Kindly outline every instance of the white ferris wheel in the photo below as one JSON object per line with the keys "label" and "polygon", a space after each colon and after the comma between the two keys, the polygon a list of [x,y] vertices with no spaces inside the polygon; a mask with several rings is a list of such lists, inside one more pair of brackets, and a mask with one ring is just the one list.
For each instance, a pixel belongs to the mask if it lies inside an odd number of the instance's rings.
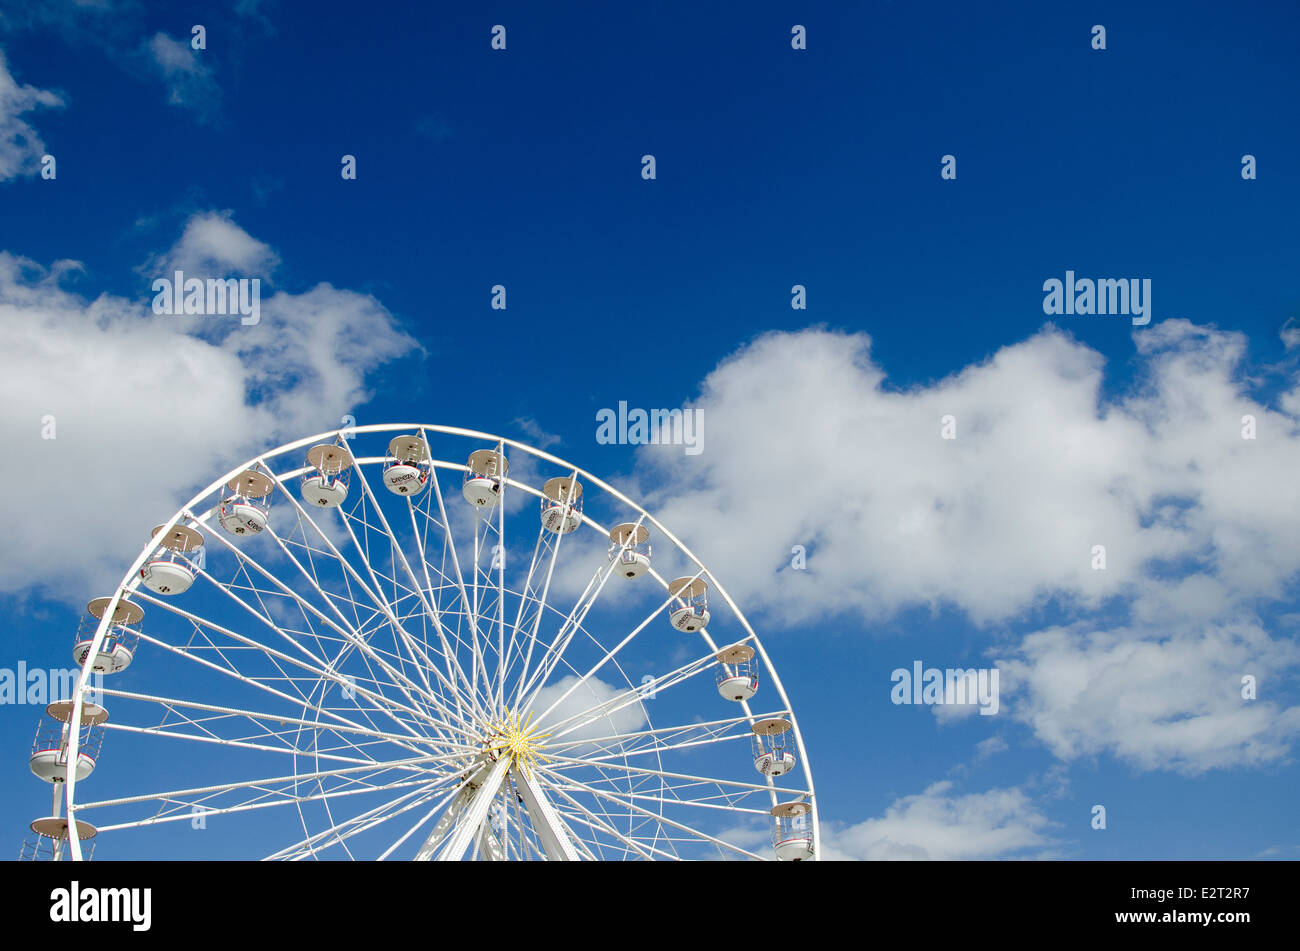
{"label": "white ferris wheel", "polygon": [[91,601],[72,650],[82,672],[72,699],[50,704],[32,749],[31,769],[53,787],[52,813],[33,822],[25,854],[85,860],[98,845],[101,857],[437,860],[814,859],[820,850],[812,774],[793,709],[758,636],[710,570],[644,508],[586,471],[517,441],[446,426],[385,424],[346,428],[280,446],[224,474],[155,531],[114,593]]}

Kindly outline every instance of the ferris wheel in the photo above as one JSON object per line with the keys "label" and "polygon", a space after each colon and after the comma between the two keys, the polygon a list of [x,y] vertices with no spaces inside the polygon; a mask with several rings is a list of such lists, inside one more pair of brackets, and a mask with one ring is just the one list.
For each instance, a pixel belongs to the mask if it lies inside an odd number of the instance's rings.
{"label": "ferris wheel", "polygon": [[820,843],[812,775],[794,711],[759,637],[711,571],[648,511],[597,477],[537,448],[490,434],[436,425],[386,424],[346,428],[285,444],[226,473],[155,530],[116,591],[91,601],[71,648],[81,672],[72,699],[50,704],[32,748],[31,771],[53,787],[52,813],[33,821],[25,854],[58,859],[168,857],[419,860],[816,859]]}

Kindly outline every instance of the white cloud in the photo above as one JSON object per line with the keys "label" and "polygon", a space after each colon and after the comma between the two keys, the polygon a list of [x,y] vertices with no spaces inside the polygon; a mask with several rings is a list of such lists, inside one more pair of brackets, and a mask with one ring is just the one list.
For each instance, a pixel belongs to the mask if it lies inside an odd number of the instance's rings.
{"label": "white cloud", "polygon": [[[537,723],[559,725],[569,718],[602,706],[629,689],[626,685],[620,689],[593,676],[561,701],[561,699],[580,679],[575,675],[568,675],[540,690],[531,708],[538,713]],[[565,743],[631,732],[641,729],[647,722],[643,706],[639,703],[632,703],[610,714],[598,718],[586,725],[555,739]],[[542,717],[550,706],[558,701],[556,708]],[[561,731],[569,730],[573,723],[557,728]],[[564,755],[573,755],[573,750],[566,750]]]}
{"label": "white cloud", "polygon": [[[366,398],[366,372],[416,347],[382,304],[368,296],[322,284],[301,294],[277,293],[263,304],[260,324],[244,327],[236,317],[155,317],[148,303],[104,294],[88,300],[63,286],[79,265],[59,261],[47,271],[31,261],[0,251],[0,351],[6,355],[6,373],[0,376],[0,433],[8,450],[0,459],[0,482],[6,486],[2,513],[12,541],[0,553],[0,590],[14,592],[38,585],[54,596],[78,603],[116,583],[154,525],[170,516],[189,495],[244,458],[288,439],[329,428]],[[56,439],[41,439],[42,416],[55,416]]]}
{"label": "white cloud", "polygon": [[233,221],[231,211],[194,214],[187,222],[180,238],[166,254],[157,256],[150,266],[158,273],[151,276],[171,278],[171,272],[179,268],[194,276],[224,277],[234,274],[256,276],[266,281],[279,263],[278,256],[267,244],[254,238]]}
{"label": "white cloud", "polygon": [[[1300,706],[1287,707],[1269,699],[1285,670],[1300,663],[1300,648],[1290,640],[1272,640],[1257,624],[1242,621],[1190,627],[1152,636],[1147,630],[1094,631],[1081,624],[1071,629],[1053,628],[1026,637],[1012,660],[998,663],[1006,672],[1007,692],[1024,691],[1024,700],[1013,705],[1016,718],[1027,723],[1041,742],[1063,760],[1109,752],[1139,768],[1198,773],[1214,768],[1257,765],[1283,758],[1300,729]],[[1261,686],[1257,700],[1242,699],[1242,675],[1252,675]]]}
{"label": "white cloud", "polygon": [[1005,739],[997,734],[979,742],[975,746],[977,760],[984,760],[999,753],[1005,752],[1009,749],[1009,745]]}
{"label": "white cloud", "polygon": [[518,417],[513,421],[515,425],[525,436],[527,440],[534,448],[545,451],[550,447],[561,442],[560,437],[548,432],[541,427],[533,417]]}
{"label": "white cloud", "polygon": [[[1259,599],[1282,597],[1300,565],[1300,435],[1295,418],[1252,397],[1242,371],[1245,336],[1172,319],[1134,333],[1140,365],[1137,382],[1121,399],[1101,400],[1104,362],[1100,355],[1052,326],[932,385],[894,390],[871,356],[869,337],[816,330],[763,335],[708,374],[699,402],[710,435],[705,453],[692,457],[650,446],[640,452],[658,478],[648,506],[701,556],[741,605],[793,626],[836,614],[878,620],[915,605],[955,607],[981,625],[1026,620],[1049,603],[1081,618],[1113,596],[1124,596],[1133,614],[1128,627],[1093,636],[1028,639],[1015,656],[1024,702],[1016,712],[1059,757],[1111,752],[1144,768],[1191,770],[1267,762],[1282,756],[1294,735],[1297,711],[1275,701],[1242,707],[1231,680],[1256,668],[1272,672],[1294,662],[1289,644],[1274,641],[1252,620]],[[1058,668],[1084,679],[1077,697],[1052,679]],[[795,543],[807,546],[807,570],[792,570],[788,554]],[[1242,439],[1242,415],[1256,417],[1258,439]],[[941,418],[955,416],[957,439],[941,439]],[[1207,620],[1245,618],[1235,627],[1206,629]],[[1095,545],[1105,545],[1106,570],[1092,568]]]}
{"label": "white cloud", "polygon": [[1053,845],[1047,834],[1051,823],[1019,788],[993,789],[983,793],[954,795],[952,781],[934,783],[918,795],[903,797],[890,806],[883,816],[845,827],[823,822],[822,849],[825,858],[835,860],[969,860],[1028,857]]}
{"label": "white cloud", "polygon": [[161,76],[168,89],[168,101],[172,104],[192,109],[198,118],[205,119],[217,105],[219,90],[213,77],[211,68],[202,60],[203,52],[192,49],[189,39],[177,40],[160,31],[143,44],[143,50],[155,72]]}
{"label": "white cloud", "polygon": [[47,150],[37,131],[20,116],[38,108],[61,108],[66,104],[61,97],[53,92],[28,85],[20,85],[10,72],[4,54],[0,50],[0,181],[6,181],[20,176],[36,174],[39,170],[41,157]]}
{"label": "white cloud", "polygon": [[[673,479],[656,500],[663,519],[699,551],[733,592],[794,622],[841,610],[881,617],[913,604],[955,605],[980,623],[1012,617],[1056,595],[1089,607],[1108,594],[1132,593],[1147,560],[1214,552],[1217,568],[1240,590],[1268,593],[1300,566],[1300,484],[1287,476],[1300,466],[1300,440],[1293,436],[1294,421],[1251,400],[1230,377],[1245,344],[1238,334],[1219,334],[1173,320],[1139,334],[1140,351],[1147,359],[1150,389],[1120,404],[1099,405],[1103,361],[1097,353],[1050,328],[932,386],[893,392],[870,357],[870,338],[819,331],[764,336],[710,373],[700,399],[710,436],[707,450],[696,458],[649,447],[642,451]],[[1240,416],[1254,412],[1267,436],[1253,442],[1240,439]],[[808,546],[807,571],[787,567],[793,544]],[[956,416],[957,439],[940,439],[941,417]],[[1253,504],[1264,488],[1282,494],[1275,509]],[[1092,547],[1106,545],[1107,571],[1092,570]],[[1164,504],[1175,498],[1191,501],[1190,509]]]}

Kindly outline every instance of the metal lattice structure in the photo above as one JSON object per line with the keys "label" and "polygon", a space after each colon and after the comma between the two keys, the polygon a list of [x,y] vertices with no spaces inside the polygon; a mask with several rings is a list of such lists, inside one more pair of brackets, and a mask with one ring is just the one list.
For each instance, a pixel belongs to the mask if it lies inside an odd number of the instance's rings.
{"label": "metal lattice structure", "polygon": [[[47,766],[43,778],[55,783],[55,816],[38,820],[58,855],[86,858],[85,839],[93,835],[101,857],[116,857],[115,843],[134,834],[133,854],[279,858],[547,859],[814,858],[819,852],[816,803],[808,758],[790,702],[759,638],[712,572],[648,511],[597,477],[541,450],[490,434],[436,425],[384,424],[323,433],[269,451],[222,475],[156,530],[112,597],[91,603],[93,625],[75,639],[81,678],[65,722],[91,723],[107,737],[96,774]],[[51,761],[80,762],[84,730],[69,729]],[[93,700],[86,695],[94,671],[105,683]]]}

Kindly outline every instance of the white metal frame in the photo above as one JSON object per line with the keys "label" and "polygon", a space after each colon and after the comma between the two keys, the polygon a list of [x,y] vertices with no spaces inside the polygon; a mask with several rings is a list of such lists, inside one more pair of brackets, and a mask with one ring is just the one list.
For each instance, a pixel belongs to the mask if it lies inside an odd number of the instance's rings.
{"label": "white metal frame", "polygon": [[[293,774],[154,793],[78,801],[75,774],[63,785],[69,821],[98,809],[154,805],[155,814],[100,827],[103,832],[190,819],[196,809],[227,815],[293,804],[307,832],[306,804],[323,809],[331,826],[267,857],[310,859],[336,846],[353,858],[348,841],[423,805],[428,811],[378,858],[392,855],[438,817],[417,857],[462,858],[675,858],[702,846],[732,857],[767,858],[725,838],[727,828],[751,827],[780,799],[803,798],[811,807],[814,855],[821,854],[816,800],[806,748],[785,689],[757,635],[721,583],[667,527],[623,493],[581,468],[524,443],[472,430],[427,424],[378,424],[325,432],[288,443],[231,469],[191,499],[159,531],[184,523],[202,531],[210,556],[225,550],[239,569],[227,582],[202,569],[198,579],[253,621],[253,633],[188,611],[185,595],[163,600],[140,586],[138,572],[157,545],[150,540],[130,567],[97,628],[74,695],[73,722],[78,722],[96,656],[119,600],[128,595],[149,609],[139,629],[141,654],[151,647],[227,677],[302,712],[298,716],[113,688],[111,676],[100,691],[106,702],[147,703],[164,712],[158,725],[133,725],[114,716],[109,728],[293,758]],[[603,558],[582,595],[568,612],[547,602],[564,535],[541,529],[521,590],[506,587],[504,558],[485,571],[479,557],[494,540],[505,547],[507,496],[515,489],[539,498],[542,492],[511,475],[503,478],[502,499],[493,509],[453,512],[461,494],[444,499],[439,471],[465,472],[466,464],[433,458],[429,484],[419,496],[380,504],[365,470],[381,468],[386,455],[353,456],[354,487],[342,509],[308,512],[293,491],[307,466],[305,449],[323,441],[402,431],[468,440],[464,447],[524,453],[584,483],[587,501],[598,488],[681,553],[745,633],[722,642],[751,644],[766,673],[755,711],[746,700],[735,717],[723,706],[699,710],[700,722],[592,736],[590,732],[622,710],[713,670],[718,646],[707,631],[682,636],[668,626],[668,583],[652,567],[646,574],[664,590],[654,609],[612,647],[582,627],[617,564]],[[779,782],[754,783],[665,767],[704,748],[753,772],[744,744],[756,719],[784,715],[791,723],[799,763]],[[271,522],[259,538],[237,546],[225,537],[207,505],[233,476],[254,466],[272,477]],[[511,711],[527,711],[549,732],[536,764],[486,759],[477,738]],[[692,647],[693,660],[645,684],[633,684],[619,664],[618,653],[646,629]],[[627,689],[555,723],[546,717],[603,671],[621,676]],[[343,820],[333,814],[351,797],[380,793],[387,801]],[[409,510],[411,540],[400,541],[384,512],[404,503]],[[470,578],[457,551],[458,524],[473,521]],[[149,625],[176,619],[189,626],[190,642],[174,643]],[[577,679],[545,709],[532,709],[541,691],[568,675]],[[603,658],[576,669],[565,654],[578,642]],[[232,657],[256,658],[284,676],[240,672]],[[76,823],[70,821],[68,848],[74,861],[84,857]],[[580,520],[606,540],[609,530],[593,520],[589,503]],[[338,510],[344,526],[325,531],[317,521]],[[710,831],[682,819],[683,814],[710,816]],[[431,527],[442,533],[439,565],[429,537]],[[340,673],[349,664],[365,668],[364,680]],[[340,575],[322,584],[317,561]],[[276,617],[297,611],[301,631]],[[547,620],[559,623],[548,644],[541,634]],[[310,752],[315,769],[299,771],[299,759]],[[225,804],[222,797],[236,790],[250,799]],[[72,731],[68,754],[76,762],[78,731]],[[509,599],[518,601],[514,624],[507,621]],[[417,570],[404,546],[415,544]],[[702,678],[716,699],[712,675]],[[347,714],[332,699],[345,696]]]}

